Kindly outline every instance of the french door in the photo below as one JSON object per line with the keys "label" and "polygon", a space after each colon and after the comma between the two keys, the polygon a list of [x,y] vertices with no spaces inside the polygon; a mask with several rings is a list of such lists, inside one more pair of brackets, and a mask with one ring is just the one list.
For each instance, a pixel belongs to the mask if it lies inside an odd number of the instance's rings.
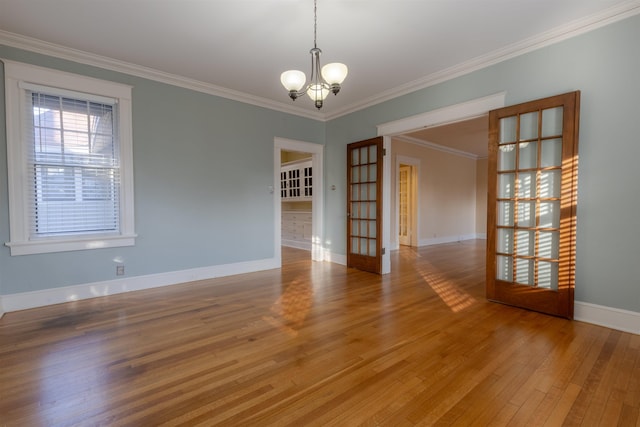
{"label": "french door", "polygon": [[381,136],[373,139],[348,144],[347,153],[347,266],[362,270],[380,274],[382,267],[382,226],[381,217],[383,153],[383,140]]}
{"label": "french door", "polygon": [[580,92],[574,92],[490,111],[489,116],[489,152],[486,292],[488,299],[562,317],[573,318],[575,250],[579,107]]}

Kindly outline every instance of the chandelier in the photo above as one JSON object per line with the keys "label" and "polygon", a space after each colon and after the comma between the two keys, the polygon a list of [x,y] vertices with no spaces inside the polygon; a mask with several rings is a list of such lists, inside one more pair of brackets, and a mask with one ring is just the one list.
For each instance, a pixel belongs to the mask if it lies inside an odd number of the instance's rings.
{"label": "chandelier", "polygon": [[316,4],[317,0],[314,0],[314,47],[310,50],[311,58],[311,73],[310,82],[305,88],[306,78],[304,72],[297,70],[290,70],[286,71],[281,74],[281,82],[285,88],[289,91],[289,97],[293,100],[306,93],[314,102],[318,109],[322,108],[324,100],[331,91],[335,96],[340,91],[342,83],[346,77],[348,72],[347,66],[341,63],[332,63],[328,64],[323,67],[320,66],[320,56],[322,52],[317,46],[316,40],[317,36],[317,8]]}

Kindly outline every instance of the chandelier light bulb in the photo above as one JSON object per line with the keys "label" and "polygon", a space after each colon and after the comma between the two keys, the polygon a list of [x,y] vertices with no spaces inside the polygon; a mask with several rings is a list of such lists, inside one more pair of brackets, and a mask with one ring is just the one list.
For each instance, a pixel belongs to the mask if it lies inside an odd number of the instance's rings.
{"label": "chandelier light bulb", "polygon": [[281,82],[285,88],[289,91],[294,91],[298,92],[302,89],[306,81],[306,76],[304,72],[297,70],[289,70],[281,73]]}
{"label": "chandelier light bulb", "polygon": [[341,63],[331,63],[322,67],[322,71],[321,72],[322,76],[329,85],[337,84],[341,84],[345,79],[348,73],[348,69],[346,65]]}

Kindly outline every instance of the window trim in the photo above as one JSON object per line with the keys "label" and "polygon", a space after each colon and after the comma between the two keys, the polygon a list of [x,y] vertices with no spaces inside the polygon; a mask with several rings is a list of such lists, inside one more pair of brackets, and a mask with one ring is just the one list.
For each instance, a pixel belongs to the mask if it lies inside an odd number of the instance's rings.
{"label": "window trim", "polygon": [[[11,256],[113,247],[130,246],[135,245],[134,207],[132,127],[131,86],[17,62],[0,59],[4,63],[5,85],[9,205],[10,241],[4,244],[10,248]],[[120,149],[120,233],[110,233],[84,234],[76,236],[58,236],[30,240],[30,228],[28,212],[28,197],[27,184],[30,180],[30,174],[27,168],[28,147],[25,141],[26,120],[31,119],[24,114],[26,110],[25,86],[40,85],[82,94],[105,97],[117,100],[118,106],[118,126]]]}

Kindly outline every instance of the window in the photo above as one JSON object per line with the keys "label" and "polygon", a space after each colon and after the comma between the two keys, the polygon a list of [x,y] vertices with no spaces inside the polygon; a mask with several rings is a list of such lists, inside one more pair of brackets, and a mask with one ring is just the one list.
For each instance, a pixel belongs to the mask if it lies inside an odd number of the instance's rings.
{"label": "window", "polygon": [[10,246],[12,255],[134,245],[131,122],[131,87],[14,62],[5,61],[10,201]]}

